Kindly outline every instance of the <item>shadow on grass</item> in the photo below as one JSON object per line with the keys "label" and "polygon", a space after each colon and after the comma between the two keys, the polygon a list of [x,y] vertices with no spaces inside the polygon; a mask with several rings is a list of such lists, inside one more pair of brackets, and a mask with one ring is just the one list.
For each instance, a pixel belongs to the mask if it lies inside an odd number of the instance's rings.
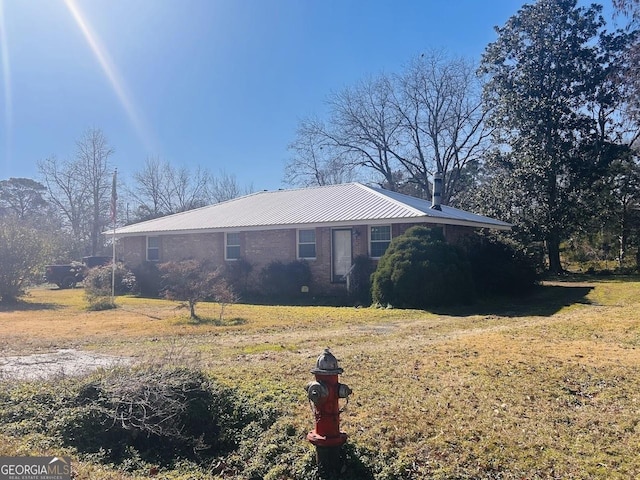
{"label": "shadow on grass", "polygon": [[61,306],[53,303],[34,303],[19,301],[15,303],[7,303],[9,304],[0,303],[0,312],[12,312],[27,311],[50,310],[57,310]]}
{"label": "shadow on grass", "polygon": [[590,286],[562,285],[541,285],[535,287],[530,293],[522,296],[496,297],[489,299],[481,299],[471,305],[431,309],[435,313],[456,316],[483,315],[497,315],[509,317],[542,316],[551,316],[564,307],[576,304],[592,304],[587,297],[594,287]]}
{"label": "shadow on grass", "polygon": [[227,319],[213,318],[201,317],[195,318],[185,317],[179,319],[177,323],[185,325],[198,325],[221,326],[239,326],[247,324],[248,320],[243,318],[237,317]]}

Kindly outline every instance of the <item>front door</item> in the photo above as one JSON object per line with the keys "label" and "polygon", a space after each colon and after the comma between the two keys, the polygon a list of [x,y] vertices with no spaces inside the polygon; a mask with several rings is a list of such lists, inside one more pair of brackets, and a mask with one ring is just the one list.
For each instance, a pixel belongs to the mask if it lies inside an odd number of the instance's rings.
{"label": "front door", "polygon": [[352,264],[352,234],[351,229],[334,229],[332,232],[332,282],[346,282],[346,276],[350,269]]}

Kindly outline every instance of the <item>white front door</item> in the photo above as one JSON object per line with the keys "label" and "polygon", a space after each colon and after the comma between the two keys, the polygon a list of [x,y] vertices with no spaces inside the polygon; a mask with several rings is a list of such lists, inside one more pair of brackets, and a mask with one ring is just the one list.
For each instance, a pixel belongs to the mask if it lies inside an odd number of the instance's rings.
{"label": "white front door", "polygon": [[350,270],[352,263],[352,234],[351,229],[334,229],[332,232],[332,282],[346,282],[346,275]]}

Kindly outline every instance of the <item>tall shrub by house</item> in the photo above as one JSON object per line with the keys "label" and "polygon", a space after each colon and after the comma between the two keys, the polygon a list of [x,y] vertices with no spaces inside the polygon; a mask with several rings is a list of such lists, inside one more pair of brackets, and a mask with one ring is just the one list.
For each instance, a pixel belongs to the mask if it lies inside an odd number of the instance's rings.
{"label": "tall shrub by house", "polygon": [[312,279],[310,267],[306,261],[299,260],[286,263],[275,261],[270,263],[261,270],[260,275],[260,283],[261,293],[270,299],[289,300],[295,299],[301,297],[302,293],[302,287],[310,285]]}
{"label": "tall shrub by house", "polygon": [[405,308],[423,308],[459,304],[468,304],[474,300],[474,285],[470,264],[464,251],[459,247],[446,243],[440,231],[417,225],[393,240],[379,262],[377,269],[372,277],[372,296],[375,303]]}
{"label": "tall shrub by house", "polygon": [[465,245],[471,266],[476,289],[479,295],[515,295],[527,293],[536,285],[539,277],[536,258],[505,238],[480,234],[467,237]]}

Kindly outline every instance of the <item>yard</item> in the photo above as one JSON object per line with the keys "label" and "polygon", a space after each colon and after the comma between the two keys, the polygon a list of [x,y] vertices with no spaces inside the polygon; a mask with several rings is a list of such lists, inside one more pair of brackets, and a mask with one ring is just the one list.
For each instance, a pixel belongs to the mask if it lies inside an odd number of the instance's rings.
{"label": "yard", "polygon": [[[345,370],[340,379],[355,391],[342,417],[342,429],[349,434],[349,465],[372,479],[628,479],[640,476],[640,278],[601,279],[593,277],[547,282],[526,298],[477,304],[472,307],[431,312],[394,309],[228,305],[221,320],[219,304],[198,304],[198,312],[205,320],[194,322],[174,302],[127,297],[117,298],[118,310],[87,312],[82,290],[33,289],[25,304],[14,310],[0,310],[0,369],[10,364],[8,358],[34,354],[68,353],[81,359],[110,359],[134,363],[155,362],[201,368],[222,383],[278,409],[283,415],[266,436],[255,439],[255,459],[264,462],[265,479],[305,478],[294,475],[294,464],[307,465],[313,462],[313,451],[304,438],[314,422],[303,390],[316,359],[326,346],[331,348]],[[150,476],[139,468],[128,472],[78,455],[41,434],[7,429],[11,419],[0,410],[0,455],[72,455],[78,479],[131,479]],[[241,471],[227,471],[218,464],[208,468],[185,465],[159,469],[158,478],[246,478]],[[15,386],[17,373],[0,370],[0,394]],[[77,370],[62,368],[49,381],[54,383]]]}

